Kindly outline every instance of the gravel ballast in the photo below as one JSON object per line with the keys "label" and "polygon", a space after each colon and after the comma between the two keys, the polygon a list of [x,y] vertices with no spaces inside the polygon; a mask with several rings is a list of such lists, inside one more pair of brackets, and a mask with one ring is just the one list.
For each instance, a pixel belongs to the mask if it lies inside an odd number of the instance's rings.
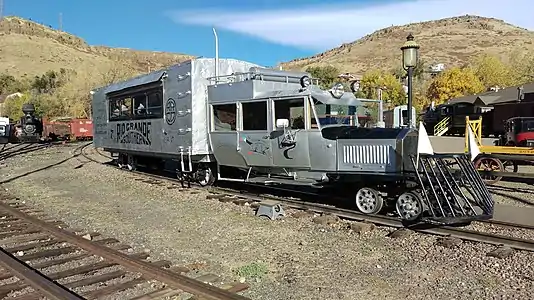
{"label": "gravel ballast", "polygon": [[[321,216],[290,210],[286,218],[274,221],[256,217],[250,207],[220,202],[215,199],[206,199],[207,191],[197,189],[185,190],[170,187],[170,183],[152,184],[134,180],[140,176],[75,157],[60,164],[55,164],[69,157],[77,145],[55,147],[13,157],[0,162],[2,187],[10,194],[74,227],[98,232],[108,237],[113,237],[140,250],[148,249],[153,260],[164,259],[183,265],[195,263],[203,266],[203,271],[218,274],[228,279],[246,281],[251,286],[243,295],[256,299],[531,299],[534,288],[534,253],[514,251],[503,259],[486,255],[498,247],[478,243],[458,242],[442,243],[438,237],[406,231],[391,235],[394,229],[370,226],[341,220],[332,216]],[[520,197],[533,199],[532,193],[525,193]],[[94,152],[94,157],[104,161],[108,160]]]}

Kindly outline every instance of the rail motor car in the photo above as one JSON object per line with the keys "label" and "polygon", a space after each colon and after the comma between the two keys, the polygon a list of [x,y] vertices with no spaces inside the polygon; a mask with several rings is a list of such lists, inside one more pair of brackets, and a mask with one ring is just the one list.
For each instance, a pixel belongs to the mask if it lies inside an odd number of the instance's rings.
{"label": "rail motor car", "polygon": [[[412,128],[358,128],[357,115],[351,116],[354,121],[333,124],[318,113],[328,111],[325,107],[334,105],[347,107],[346,112],[355,112],[361,101],[352,93],[344,91],[342,84],[336,84],[329,90],[321,89],[307,73],[267,69],[240,60],[199,58],[91,91],[94,129],[94,145],[116,155],[119,166],[132,170],[138,166],[155,164],[166,168],[173,163],[179,177],[184,173],[194,174],[200,184],[209,185],[218,180],[264,183],[307,184],[318,187],[335,185],[353,191],[351,198],[361,212],[371,214],[379,213],[385,205],[392,204],[400,217],[408,221],[423,220],[431,222],[454,223],[480,218],[492,218],[493,201],[476,170],[465,155],[435,155],[425,130],[423,134]],[[461,171],[452,170],[444,159],[456,160]]]}

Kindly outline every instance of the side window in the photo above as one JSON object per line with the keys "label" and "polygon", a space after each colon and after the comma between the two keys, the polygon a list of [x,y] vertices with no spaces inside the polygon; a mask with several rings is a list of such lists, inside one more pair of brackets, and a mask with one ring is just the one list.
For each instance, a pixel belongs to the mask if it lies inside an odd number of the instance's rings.
{"label": "side window", "polygon": [[138,91],[130,94],[124,94],[119,96],[115,96],[109,99],[109,104],[110,120],[142,119],[153,118],[158,118],[162,117],[163,106],[162,91],[161,87],[156,88],[148,88],[142,91]]}
{"label": "side window", "polygon": [[243,103],[241,104],[242,108],[243,122],[243,130],[267,130],[267,101],[262,101],[260,102],[255,102]]}
{"label": "side window", "polygon": [[153,91],[149,93],[148,92],[147,101],[147,112],[149,115],[158,116],[158,117],[162,116],[162,112],[163,102],[162,93],[159,91]]}
{"label": "side window", "polygon": [[290,129],[305,129],[305,123],[304,104],[305,106],[304,98],[300,98],[296,99],[274,100],[275,112],[275,119],[288,119],[290,124]]}
{"label": "side window", "polygon": [[237,113],[236,104],[225,104],[221,105],[213,105],[213,114],[214,126],[213,131],[236,131],[237,117]]}
{"label": "side window", "polygon": [[121,119],[130,118],[132,114],[132,98],[128,97],[128,98],[121,97],[123,98],[113,98],[109,99],[110,109],[110,120],[117,119]]}
{"label": "side window", "polygon": [[134,97],[134,114],[137,116],[145,116],[147,112],[147,98],[145,94],[141,94]]}

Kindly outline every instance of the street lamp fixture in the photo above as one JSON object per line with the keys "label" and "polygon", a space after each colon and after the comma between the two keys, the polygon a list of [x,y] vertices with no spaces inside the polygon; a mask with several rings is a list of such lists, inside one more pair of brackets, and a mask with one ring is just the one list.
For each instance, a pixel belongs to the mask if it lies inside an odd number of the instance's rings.
{"label": "street lamp fixture", "polygon": [[409,128],[412,128],[412,115],[413,105],[412,101],[413,91],[413,81],[412,83],[413,75],[413,71],[415,67],[417,67],[419,51],[420,46],[415,42],[412,34],[410,33],[407,38],[405,44],[400,48],[402,51],[402,58],[403,68],[407,71],[408,79],[408,102],[407,106],[408,124]]}

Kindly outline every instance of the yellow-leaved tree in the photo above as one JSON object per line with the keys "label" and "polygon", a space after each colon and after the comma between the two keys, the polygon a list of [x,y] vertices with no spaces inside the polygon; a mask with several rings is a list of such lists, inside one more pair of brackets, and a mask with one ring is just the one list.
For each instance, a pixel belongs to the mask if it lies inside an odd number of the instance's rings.
{"label": "yellow-leaved tree", "polygon": [[23,115],[22,108],[23,104],[28,103],[35,103],[37,113],[39,113],[39,105],[29,94],[29,92],[24,91],[22,96],[18,97],[12,97],[6,100],[4,104],[4,110],[6,115],[14,122],[18,122]]}
{"label": "yellow-leaved tree", "polygon": [[395,106],[405,104],[406,98],[404,90],[401,83],[399,81],[393,74],[381,70],[376,69],[365,72],[360,83],[360,95],[368,99],[378,99],[378,88],[382,88],[382,99],[387,102],[391,103]]}
{"label": "yellow-leaved tree", "polygon": [[513,75],[513,71],[510,66],[506,64],[498,57],[493,55],[488,54],[484,54],[477,57],[471,64],[471,68],[482,84],[486,89],[491,87],[498,86],[502,88],[512,86],[516,84],[516,81]]}
{"label": "yellow-leaved tree", "polygon": [[464,68],[455,67],[445,71],[439,75],[431,82],[427,91],[427,96],[430,101],[434,100],[436,105],[441,104],[451,99],[467,95],[479,93],[485,90],[484,86],[474,71],[474,70],[468,67]]}
{"label": "yellow-leaved tree", "polygon": [[519,85],[522,84],[534,82],[534,51],[523,51],[523,49],[518,49],[510,54],[508,63],[513,71],[511,74],[515,84]]}

